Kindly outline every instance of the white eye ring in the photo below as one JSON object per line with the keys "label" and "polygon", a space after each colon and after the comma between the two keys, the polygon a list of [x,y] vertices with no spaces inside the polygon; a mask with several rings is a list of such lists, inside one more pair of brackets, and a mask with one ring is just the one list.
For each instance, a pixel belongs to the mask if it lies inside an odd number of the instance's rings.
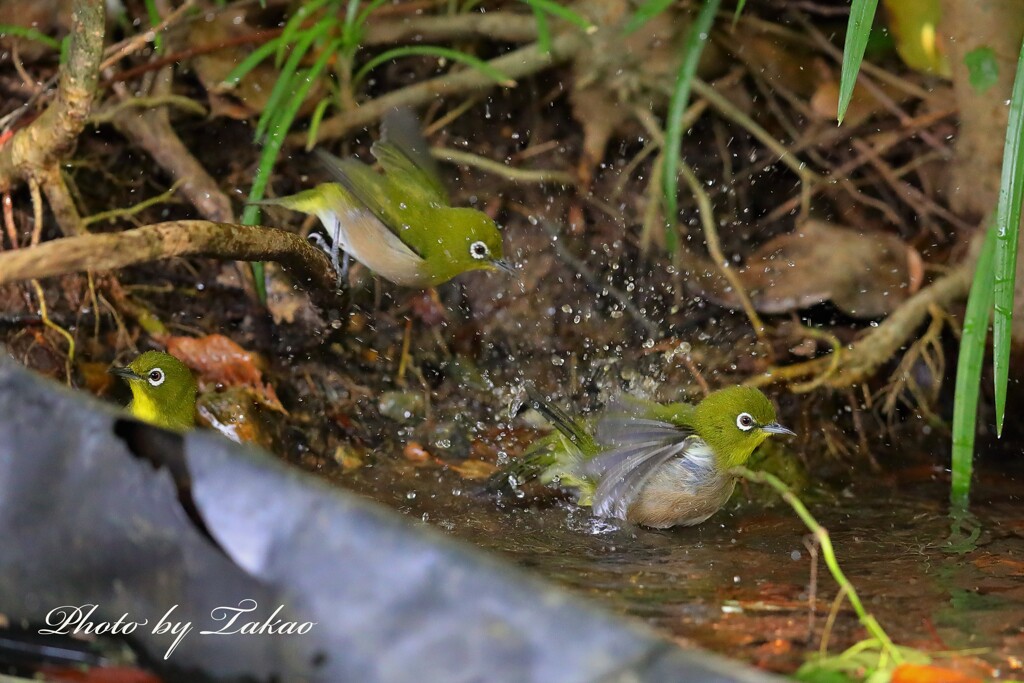
{"label": "white eye ring", "polygon": [[736,426],[743,431],[749,431],[756,425],[755,421],[749,413],[744,412],[738,415],[736,421]]}
{"label": "white eye ring", "polygon": [[476,241],[471,244],[469,250],[471,255],[474,259],[481,260],[487,258],[490,254],[488,246],[482,241]]}
{"label": "white eye ring", "polygon": [[165,373],[159,368],[153,368],[147,375],[147,380],[151,386],[156,387],[162,385],[166,378]]}

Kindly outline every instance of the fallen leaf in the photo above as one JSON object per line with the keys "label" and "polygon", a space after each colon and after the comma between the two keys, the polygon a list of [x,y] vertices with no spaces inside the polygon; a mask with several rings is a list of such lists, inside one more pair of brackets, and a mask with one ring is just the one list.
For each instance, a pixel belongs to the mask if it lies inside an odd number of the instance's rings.
{"label": "fallen leaf", "polygon": [[486,480],[498,471],[498,467],[492,463],[469,459],[456,464],[449,463],[449,467],[463,478],[471,480]]}
{"label": "fallen leaf", "polygon": [[78,369],[81,375],[83,387],[93,394],[99,396],[105,396],[110,392],[114,385],[115,378],[109,371],[110,367],[110,363],[88,362],[82,362],[78,364]]}
{"label": "fallen leaf", "polygon": [[[245,23],[245,9],[235,9],[210,14],[191,23],[187,39],[187,48],[204,48],[210,45],[224,44],[222,49],[195,56],[192,61],[194,71],[207,92],[212,114],[238,119],[246,119],[263,111],[279,77],[279,71],[274,67],[272,59],[267,59],[247,73],[234,87],[225,87],[224,80],[236,66],[246,59],[260,44],[237,45],[232,42],[257,33],[257,29]],[[299,112],[299,116],[309,112],[317,101],[324,96],[323,79],[318,79],[311,88]]]}
{"label": "fallen leaf", "polygon": [[265,415],[261,413],[260,407],[262,403],[251,387],[237,386],[223,391],[204,392],[199,397],[197,404],[197,413],[200,425],[211,428],[237,443],[252,443],[274,452],[274,439]]}
{"label": "fallen leaf", "polygon": [[892,673],[890,683],[982,683],[981,679],[970,676],[958,671],[932,665],[916,664],[900,664]]}
{"label": "fallen leaf", "polygon": [[[805,308],[828,301],[850,316],[861,318],[878,318],[889,314],[920,288],[923,277],[923,266],[919,253],[894,235],[875,231],[862,231],[811,219],[793,232],[773,238],[748,257],[738,274],[756,309],[762,313],[777,314]],[[705,282],[707,296],[718,303],[738,308],[738,298],[722,279]]]}
{"label": "fallen leaf", "polygon": [[246,350],[224,335],[213,334],[198,338],[175,336],[165,337],[160,340],[167,346],[167,352],[181,360],[199,374],[198,381],[202,384],[212,384],[230,387],[248,387],[260,403],[283,414],[288,414],[281,404],[272,386],[263,382],[262,374],[257,365],[259,356]]}

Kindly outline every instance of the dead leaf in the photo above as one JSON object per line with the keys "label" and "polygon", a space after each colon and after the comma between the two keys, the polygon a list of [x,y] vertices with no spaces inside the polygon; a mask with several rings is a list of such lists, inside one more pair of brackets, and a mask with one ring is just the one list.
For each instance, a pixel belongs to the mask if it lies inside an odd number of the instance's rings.
{"label": "dead leaf", "polygon": [[268,282],[267,295],[267,307],[276,324],[299,324],[309,328],[323,329],[325,323],[317,310],[312,304],[308,293],[303,289],[294,287],[290,278],[278,264],[269,261],[265,266],[266,278]]}
{"label": "dead leaf", "polygon": [[287,414],[271,384],[264,384],[257,355],[246,350],[227,337],[219,334],[197,338],[173,336],[160,340],[166,345],[168,353],[174,355],[199,374],[200,383],[219,385],[229,387],[244,387],[250,389],[260,403],[271,409]]}
{"label": "dead leaf", "polygon": [[99,396],[105,396],[110,392],[114,385],[114,376],[109,373],[110,366],[108,363],[92,362],[82,362],[78,364],[78,369],[81,375],[83,387],[93,394]]}
{"label": "dead leaf", "polygon": [[[195,56],[192,61],[196,75],[208,93],[211,113],[237,119],[246,119],[263,111],[279,75],[271,59],[265,60],[242,78],[236,86],[229,88],[224,85],[224,78],[257,48],[260,44],[238,45],[231,42],[257,33],[257,29],[245,23],[245,9],[237,9],[208,14],[206,18],[192,22],[187,38],[187,48],[199,48],[223,43],[225,47],[216,51]],[[298,116],[309,112],[317,101],[325,95],[321,78],[311,88]]]}
{"label": "dead leaf", "polygon": [[[739,274],[755,308],[762,313],[777,314],[804,308],[828,301],[850,316],[861,318],[878,318],[889,314],[920,288],[923,275],[922,261],[917,251],[893,235],[876,231],[863,231],[811,219],[793,232],[773,238],[748,257]],[[738,306],[737,296],[721,280],[704,292],[713,301],[732,307]]]}
{"label": "dead leaf", "polygon": [[906,664],[900,664],[892,673],[890,683],[982,683],[981,679],[973,677],[958,671],[932,665]]}
{"label": "dead leaf", "polygon": [[250,443],[258,445],[268,450],[274,451],[274,441],[269,424],[260,409],[261,401],[252,388],[245,386],[236,386],[223,391],[213,391],[201,393],[197,403],[197,413],[200,425],[211,428],[237,443]]}
{"label": "dead leaf", "polygon": [[449,463],[449,467],[463,478],[475,481],[487,479],[498,471],[498,467],[492,463],[469,459],[456,464]]}

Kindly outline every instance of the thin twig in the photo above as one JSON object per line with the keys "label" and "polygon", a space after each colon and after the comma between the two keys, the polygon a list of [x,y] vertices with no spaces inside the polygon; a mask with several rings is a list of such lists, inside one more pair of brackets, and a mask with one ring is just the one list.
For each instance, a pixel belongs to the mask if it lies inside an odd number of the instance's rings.
{"label": "thin twig", "polygon": [[[74,337],[65,329],[50,319],[44,293],[38,280],[34,279],[30,281],[36,294],[39,306],[39,312],[40,318],[45,326],[55,331],[64,337],[68,345],[68,352],[65,358],[65,380],[70,387],[72,379],[72,367],[76,349]],[[29,251],[28,248],[22,251]]]}
{"label": "thin twig", "polygon": [[160,34],[187,12],[195,4],[195,0],[186,0],[183,4],[177,8],[155,26],[143,32],[107,48],[104,53],[108,57],[100,64],[100,70],[104,71],[112,66],[122,59],[137,51],[155,40],[156,36]]}
{"label": "thin twig", "polygon": [[736,271],[730,267],[722,249],[710,200],[690,166],[685,163],[680,163],[680,171],[689,186],[697,201],[699,213],[710,255],[716,266],[732,287],[759,340],[765,341],[765,326],[753,305]]}
{"label": "thin twig", "polygon": [[519,169],[470,153],[442,147],[431,147],[430,152],[433,157],[437,159],[476,168],[497,175],[504,177],[514,182],[531,183],[552,183],[571,186],[576,184],[576,178],[571,174],[566,172],[554,170],[541,170]]}
{"label": "thin twig", "polygon": [[83,226],[87,226],[93,223],[105,220],[113,221],[119,218],[131,217],[152,206],[169,201],[183,182],[183,179],[179,179],[165,192],[155,196],[143,200],[132,206],[104,211],[82,219]]}

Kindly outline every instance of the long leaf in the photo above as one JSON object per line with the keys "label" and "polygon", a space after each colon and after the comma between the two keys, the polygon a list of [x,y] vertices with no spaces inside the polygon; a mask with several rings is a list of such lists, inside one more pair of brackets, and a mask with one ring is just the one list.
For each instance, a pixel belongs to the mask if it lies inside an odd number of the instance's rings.
{"label": "long leaf", "polygon": [[353,82],[357,84],[371,71],[378,66],[392,60],[408,56],[431,56],[448,59],[465,64],[479,71],[496,82],[506,87],[512,87],[516,85],[516,81],[484,61],[460,51],[437,46],[407,46],[392,49],[378,55],[362,66],[353,77]]}
{"label": "long leaf", "polygon": [[678,211],[678,171],[680,159],[683,131],[683,114],[688,104],[691,87],[701,55],[706,44],[714,18],[720,6],[720,0],[705,0],[704,5],[689,32],[684,47],[684,56],[672,95],[667,116],[665,158],[664,172],[662,176],[665,205],[666,244],[670,254],[674,254],[678,246],[678,238],[675,225]]}
{"label": "long leaf", "polygon": [[228,74],[224,79],[223,84],[228,87],[232,87],[238,84],[241,79],[272,54],[274,53],[280,43],[280,36],[269,41],[254,51]]}
{"label": "long leaf", "polygon": [[578,13],[552,0],[522,0],[533,8],[562,19],[580,28],[589,33],[591,33],[597,29],[590,21]]}
{"label": "long leaf", "polygon": [[[158,25],[161,21],[160,13],[156,5],[155,0],[145,0],[145,6],[149,22],[154,27]],[[163,53],[163,38],[161,34],[157,33],[154,38],[154,47],[157,53]]]}
{"label": "long leaf", "polygon": [[537,34],[537,43],[541,51],[550,55],[552,42],[550,27],[545,13],[537,7],[533,7],[532,11],[534,15]]}
{"label": "long leaf", "polygon": [[859,71],[868,41],[876,10],[878,0],[852,0],[851,11],[849,19],[844,47],[837,118],[841,124],[851,100]]}
{"label": "long leaf", "polygon": [[333,17],[325,17],[303,34],[292,48],[288,58],[282,68],[264,108],[263,112],[257,124],[255,135],[256,140],[261,139],[279,115],[282,107],[282,101],[288,93],[295,89],[293,81],[300,63],[312,45],[314,41],[324,36],[333,28],[335,21]]}
{"label": "long leaf", "polygon": [[[288,52],[288,46],[296,40],[296,36],[302,31],[304,21],[328,2],[330,0],[312,0],[302,4],[295,13],[287,22],[280,36],[280,41],[275,58],[275,66],[280,68]],[[338,21],[332,17],[332,21]]]}
{"label": "long leaf", "polygon": [[955,399],[953,415],[951,503],[955,509],[963,510],[967,508],[971,479],[981,375],[993,300],[993,264],[997,230],[990,228],[978,259],[964,318],[957,365]]}
{"label": "long leaf", "polygon": [[7,24],[0,24],[0,37],[7,35],[11,35],[41,43],[55,50],[60,50],[61,42],[35,29],[19,26]]}
{"label": "long leaf", "polygon": [[1013,306],[1022,200],[1024,196],[1024,45],[1022,45],[1010,103],[1009,121],[1005,139],[1002,171],[996,215],[997,241],[995,255],[993,353],[997,434],[1001,435],[1004,417],[1009,367]]}
{"label": "long leaf", "polygon": [[746,0],[739,0],[735,9],[732,23],[734,27],[737,23],[745,7]]}
{"label": "long leaf", "polygon": [[627,22],[623,30],[625,34],[633,33],[647,22],[665,10],[675,2],[675,0],[644,0]]}

